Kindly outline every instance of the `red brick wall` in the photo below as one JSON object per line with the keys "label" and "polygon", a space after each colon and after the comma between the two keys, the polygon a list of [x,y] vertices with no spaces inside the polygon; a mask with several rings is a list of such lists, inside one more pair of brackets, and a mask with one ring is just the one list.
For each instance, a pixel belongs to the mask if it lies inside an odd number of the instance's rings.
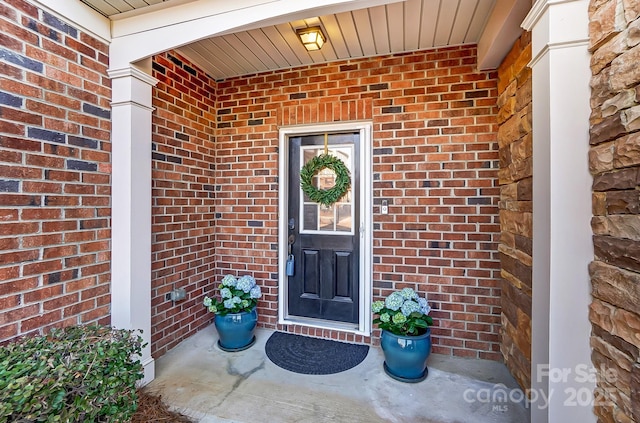
{"label": "red brick wall", "polygon": [[[268,291],[259,305],[261,324],[274,328],[277,321],[277,270],[278,126],[283,125],[362,119],[371,119],[374,125],[374,216],[374,295],[377,299],[391,290],[409,286],[427,294],[435,309],[434,352],[470,357],[499,359],[500,293],[497,248],[499,233],[498,205],[497,96],[496,72],[476,72],[476,49],[472,47],[456,47],[417,53],[339,62],[235,78],[218,83],[216,151],[217,220],[216,253],[217,273],[251,273]],[[338,333],[290,326],[285,330],[336,338]],[[382,197],[390,201],[389,215],[380,215],[378,205]],[[368,342],[362,337],[341,335],[341,339]]]}
{"label": "red brick wall", "polygon": [[110,159],[110,82],[106,75],[108,46],[102,42],[22,0],[5,0],[0,5],[0,157],[0,342],[28,333],[51,327],[97,321],[109,324],[110,280]]}
{"label": "red brick wall", "polygon": [[[267,291],[260,305],[262,325],[276,327],[277,271],[278,125],[366,119],[374,122],[374,294],[376,298],[408,285],[426,293],[435,307],[435,352],[474,357],[499,358],[498,216],[497,211],[496,73],[475,72],[476,50],[470,46],[334,63],[214,82],[175,54],[157,56],[153,75],[162,81],[154,91],[153,232],[153,351],[157,357],[211,320],[201,304],[202,296],[212,289],[215,278],[226,272],[253,274]],[[48,326],[96,321],[109,323],[110,207],[110,87],[106,75],[108,46],[20,0],[2,2],[0,114],[0,341]],[[173,304],[164,298],[171,288],[187,288],[187,300]],[[337,333],[290,327],[291,331],[338,338]],[[377,204],[382,197],[390,201],[390,215],[380,215]],[[342,339],[366,343],[369,339],[342,335]]]}
{"label": "red brick wall", "polygon": [[[215,165],[213,136],[215,81],[173,51],[154,57],[153,76],[160,81],[153,91],[153,105],[156,109],[153,114],[152,143],[153,150],[152,199],[152,354],[158,357],[212,321],[212,317],[203,306],[204,288],[212,286],[210,279],[214,276],[215,198]],[[186,288],[187,299],[173,303],[166,299],[166,294],[174,288]]]}

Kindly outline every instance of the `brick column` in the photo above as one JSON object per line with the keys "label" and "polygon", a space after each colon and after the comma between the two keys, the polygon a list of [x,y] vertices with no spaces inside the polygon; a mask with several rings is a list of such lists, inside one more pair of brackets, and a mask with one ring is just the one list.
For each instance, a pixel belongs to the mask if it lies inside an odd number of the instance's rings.
{"label": "brick column", "polygon": [[[533,141],[533,231],[532,340],[532,399],[539,399],[531,405],[532,422],[595,422],[592,407],[592,392],[595,385],[582,375],[591,368],[589,337],[588,307],[591,300],[588,264],[593,258],[590,223],[591,213],[591,179],[588,168],[590,72],[588,46],[588,0],[538,0],[522,25],[532,32]],[[544,394],[549,400],[547,405],[540,397]]]}
{"label": "brick column", "polygon": [[151,355],[151,158],[152,88],[158,81],[134,67],[123,69],[109,70],[112,81],[112,164],[113,168],[112,201],[112,283],[111,287],[112,325],[124,329],[141,330],[145,344],[141,359],[145,369],[144,385],[154,379],[154,361]]}

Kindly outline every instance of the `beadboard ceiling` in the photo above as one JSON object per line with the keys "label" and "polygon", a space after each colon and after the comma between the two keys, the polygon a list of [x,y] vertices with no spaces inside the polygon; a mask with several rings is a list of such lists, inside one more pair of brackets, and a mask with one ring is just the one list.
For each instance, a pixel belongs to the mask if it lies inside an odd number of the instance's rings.
{"label": "beadboard ceiling", "polygon": [[[309,17],[305,19],[262,26],[206,39],[178,48],[179,52],[203,69],[214,78],[220,80],[235,76],[331,61],[413,51],[450,45],[473,44],[478,42],[497,0],[408,0],[369,8]],[[111,19],[154,11],[186,0],[79,0]],[[320,24],[328,38],[321,51],[307,52],[296,35],[295,29]]]}

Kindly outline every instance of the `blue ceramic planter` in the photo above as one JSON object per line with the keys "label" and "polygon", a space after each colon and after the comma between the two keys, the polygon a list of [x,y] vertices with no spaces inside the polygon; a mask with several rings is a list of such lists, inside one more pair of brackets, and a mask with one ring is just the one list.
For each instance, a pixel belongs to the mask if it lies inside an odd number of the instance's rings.
{"label": "blue ceramic planter", "polygon": [[245,312],[230,314],[223,316],[216,314],[214,319],[214,323],[218,333],[219,337],[218,345],[222,350],[232,352],[244,350],[252,346],[255,342],[254,330],[257,324],[257,312],[255,308],[249,312]]}
{"label": "blue ceramic planter", "polygon": [[427,359],[431,352],[431,343],[430,328],[425,334],[417,336],[406,336],[396,335],[383,329],[381,339],[381,346],[385,357],[384,370],[388,375],[397,380],[405,382],[419,382],[423,380],[427,377],[428,371],[426,363]]}

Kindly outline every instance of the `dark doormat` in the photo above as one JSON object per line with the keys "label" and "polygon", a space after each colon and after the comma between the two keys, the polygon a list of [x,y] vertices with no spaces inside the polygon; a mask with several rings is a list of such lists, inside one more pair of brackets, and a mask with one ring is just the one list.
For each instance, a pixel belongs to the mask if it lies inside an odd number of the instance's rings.
{"label": "dark doormat", "polygon": [[364,360],[370,347],[363,345],[349,344],[342,342],[314,338],[280,332],[274,332],[266,342],[265,349],[267,356],[273,363],[282,368],[296,373],[318,375],[338,373],[354,367]]}

